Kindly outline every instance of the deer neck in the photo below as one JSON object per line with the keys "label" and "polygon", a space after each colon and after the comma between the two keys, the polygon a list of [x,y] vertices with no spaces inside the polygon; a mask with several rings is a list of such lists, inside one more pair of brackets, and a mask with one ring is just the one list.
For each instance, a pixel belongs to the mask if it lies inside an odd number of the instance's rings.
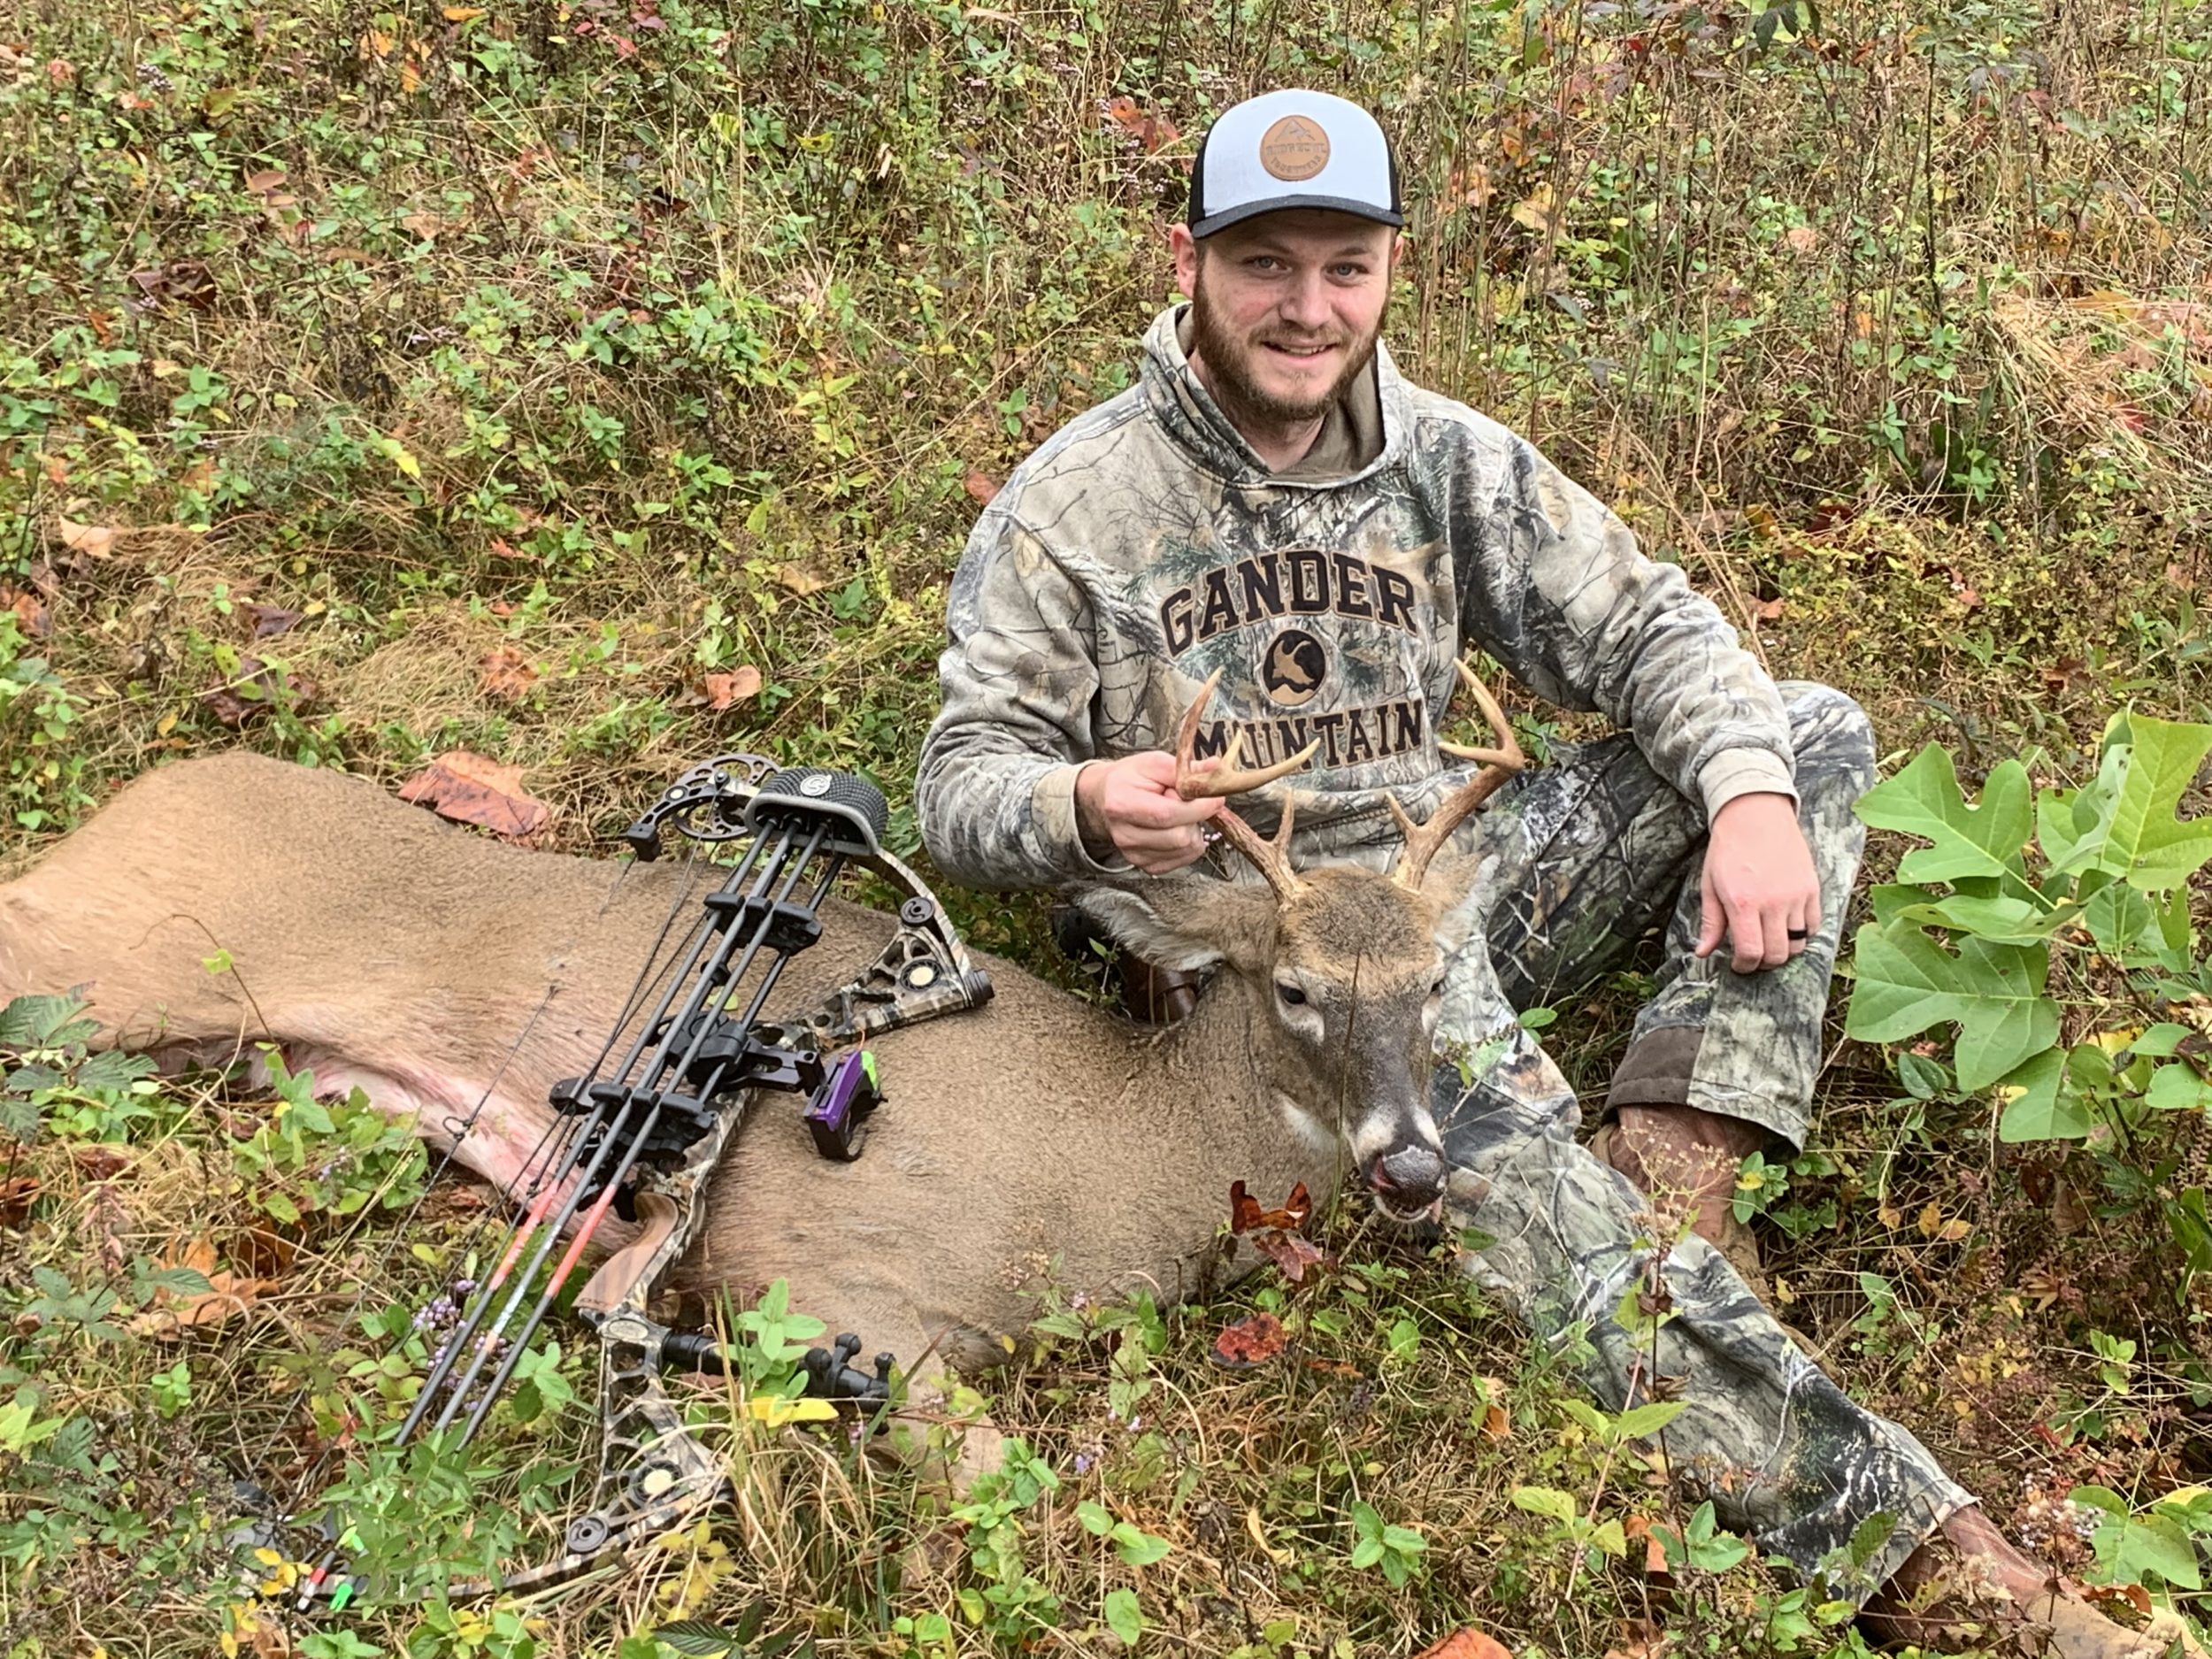
{"label": "deer neck", "polygon": [[1277,1096],[1264,1062],[1275,1045],[1286,1041],[1263,988],[1239,974],[1218,972],[1189,1018],[1156,1039],[1149,1060],[1130,1079],[1130,1105],[1140,1110],[1148,1102],[1167,1114],[1199,1110],[1206,1118],[1209,1138],[1222,1145],[1240,1139],[1256,1161],[1255,1178],[1284,1169],[1310,1182],[1325,1179],[1339,1156],[1336,1136],[1306,1117],[1287,1112]]}

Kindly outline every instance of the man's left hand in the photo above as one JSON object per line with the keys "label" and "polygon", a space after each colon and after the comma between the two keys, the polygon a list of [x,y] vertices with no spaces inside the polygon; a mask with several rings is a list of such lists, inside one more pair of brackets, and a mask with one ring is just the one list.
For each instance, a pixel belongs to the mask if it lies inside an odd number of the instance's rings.
{"label": "man's left hand", "polygon": [[1731,965],[1739,973],[1778,967],[1802,951],[1822,922],[1819,885],[1809,849],[1799,823],[1795,803],[1787,795],[1757,792],[1729,800],[1711,822],[1701,880],[1702,915],[1695,956],[1710,956],[1725,936],[1732,949]]}

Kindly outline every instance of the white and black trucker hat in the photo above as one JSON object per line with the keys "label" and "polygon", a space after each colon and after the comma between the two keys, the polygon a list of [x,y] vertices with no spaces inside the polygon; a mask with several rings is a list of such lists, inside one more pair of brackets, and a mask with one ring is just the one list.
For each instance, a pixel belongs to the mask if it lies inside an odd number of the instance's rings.
{"label": "white and black trucker hat", "polygon": [[1260,213],[1291,208],[1333,209],[1396,227],[1404,225],[1394,156],[1380,127],[1367,111],[1344,98],[1312,90],[1284,88],[1236,104],[1217,118],[1202,142],[1194,165],[1187,225],[1194,236],[1202,238]]}

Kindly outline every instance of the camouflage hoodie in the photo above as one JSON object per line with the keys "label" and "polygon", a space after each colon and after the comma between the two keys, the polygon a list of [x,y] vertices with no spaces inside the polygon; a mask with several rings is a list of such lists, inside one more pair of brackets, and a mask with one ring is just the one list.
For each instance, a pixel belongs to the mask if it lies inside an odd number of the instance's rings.
{"label": "camouflage hoodie", "polygon": [[[1200,757],[1224,751],[1234,723],[1248,764],[1265,764],[1318,739],[1322,749],[1296,778],[1298,856],[1356,856],[1394,840],[1385,791],[1419,816],[1465,772],[1435,747],[1460,649],[1478,646],[1540,696],[1628,728],[1657,772],[1711,812],[1744,792],[1793,792],[1788,726],[1776,687],[1678,568],[1646,558],[1621,522],[1521,439],[1465,405],[1406,383],[1379,347],[1374,373],[1384,427],[1380,454],[1339,479],[1271,474],[1192,373],[1177,334],[1180,307],[1164,312],[1147,333],[1140,384],[1076,419],[1018,466],[977,523],[951,588],[940,715],[926,741],[916,800],[930,855],[955,879],[995,889],[1057,886],[1109,872],[1085,850],[1077,823],[1073,782],[1084,763],[1172,745],[1180,712],[1216,668],[1225,671],[1196,747]],[[1273,826],[1285,782],[1237,803],[1259,828]]]}

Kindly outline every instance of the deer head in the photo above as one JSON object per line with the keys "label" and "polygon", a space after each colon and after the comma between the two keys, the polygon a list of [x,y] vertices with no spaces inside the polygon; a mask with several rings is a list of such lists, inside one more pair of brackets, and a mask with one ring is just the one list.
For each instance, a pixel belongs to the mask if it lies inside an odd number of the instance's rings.
{"label": "deer head", "polygon": [[[1380,1211],[1396,1221],[1416,1220],[1442,1195],[1447,1166],[1427,1098],[1446,970],[1473,925],[1457,881],[1425,882],[1433,859],[1464,818],[1525,763],[1501,709],[1463,664],[1459,671],[1496,734],[1494,749],[1447,749],[1485,764],[1419,826],[1390,802],[1406,841],[1388,874],[1350,864],[1294,871],[1288,855],[1295,800],[1286,794],[1275,837],[1264,838],[1225,806],[1212,822],[1265,880],[1264,887],[1196,877],[1149,878],[1131,887],[1094,890],[1084,903],[1132,948],[1159,965],[1187,971],[1212,967],[1244,981],[1256,1002],[1251,1060],[1285,1118],[1312,1140],[1348,1147]],[[1202,772],[1193,757],[1200,718],[1219,680],[1217,672],[1184,715],[1178,747],[1177,789],[1186,799],[1240,795],[1289,774],[1312,756],[1311,747],[1269,768],[1246,769],[1238,739],[1217,765]]]}

